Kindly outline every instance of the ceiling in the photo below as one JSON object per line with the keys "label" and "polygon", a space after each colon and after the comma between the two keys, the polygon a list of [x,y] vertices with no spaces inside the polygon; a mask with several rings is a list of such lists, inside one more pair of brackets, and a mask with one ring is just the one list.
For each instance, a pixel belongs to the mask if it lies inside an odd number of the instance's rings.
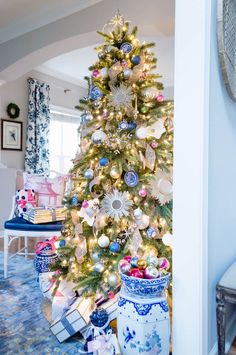
{"label": "ceiling", "polygon": [[21,35],[59,19],[97,3],[102,0],[42,0],[38,1],[34,0],[0,0],[0,43],[4,42]]}

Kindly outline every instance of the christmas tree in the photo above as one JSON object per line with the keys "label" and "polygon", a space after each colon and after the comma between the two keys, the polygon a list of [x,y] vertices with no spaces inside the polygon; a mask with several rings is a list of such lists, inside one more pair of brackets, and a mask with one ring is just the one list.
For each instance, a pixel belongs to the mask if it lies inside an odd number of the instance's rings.
{"label": "christmas tree", "polygon": [[91,76],[85,78],[88,83],[88,96],[84,97],[77,108],[82,111],[81,120],[81,149],[74,162],[70,192],[65,196],[65,203],[68,213],[58,251],[59,258],[54,268],[60,271],[58,278],[73,281],[80,293],[86,296],[94,296],[116,290],[120,282],[118,268],[119,261],[127,255],[143,257],[156,255],[166,257],[171,261],[171,248],[168,241],[164,245],[163,238],[168,239],[172,230],[172,166],[173,146],[172,103],[165,100],[162,94],[163,86],[158,80],[160,75],[153,73],[157,60],[151,50],[153,43],[141,43],[136,36],[137,28],[129,29],[130,24],[118,13],[99,33],[105,42],[97,48],[98,56],[97,62],[89,68]]}

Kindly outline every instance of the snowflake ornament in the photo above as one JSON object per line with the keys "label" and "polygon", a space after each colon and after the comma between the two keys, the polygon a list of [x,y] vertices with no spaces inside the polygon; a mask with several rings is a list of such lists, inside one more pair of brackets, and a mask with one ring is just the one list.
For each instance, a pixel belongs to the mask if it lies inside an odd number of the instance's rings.
{"label": "snowflake ornament", "polygon": [[119,221],[122,216],[128,216],[129,214],[129,207],[133,204],[131,200],[128,197],[128,192],[121,192],[116,189],[112,191],[112,193],[106,195],[103,200],[101,204],[101,211],[107,216],[113,218],[116,222]]}
{"label": "snowflake ornament", "polygon": [[132,107],[132,101],[134,97],[133,95],[132,88],[130,87],[128,87],[122,83],[119,87],[111,86],[111,92],[109,96],[108,97],[108,106],[110,106],[117,110],[127,109],[131,109]]}
{"label": "snowflake ornament", "polygon": [[172,190],[173,186],[172,181],[172,169],[168,172],[163,171],[160,169],[158,169],[155,174],[150,184],[150,190],[152,197],[153,197],[158,200],[161,205],[163,205],[171,201],[172,199]]}

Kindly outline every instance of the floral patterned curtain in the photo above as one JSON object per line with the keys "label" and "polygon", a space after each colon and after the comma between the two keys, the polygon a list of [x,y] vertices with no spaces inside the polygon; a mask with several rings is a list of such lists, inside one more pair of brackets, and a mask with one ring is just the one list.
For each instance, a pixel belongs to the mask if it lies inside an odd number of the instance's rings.
{"label": "floral patterned curtain", "polygon": [[26,140],[25,161],[25,168],[26,172],[35,174],[44,175],[48,175],[49,171],[49,134],[50,112],[49,106],[50,96],[49,97],[50,90],[50,86],[47,84],[39,81],[35,79],[28,79],[29,89],[29,100],[28,115],[27,136]]}

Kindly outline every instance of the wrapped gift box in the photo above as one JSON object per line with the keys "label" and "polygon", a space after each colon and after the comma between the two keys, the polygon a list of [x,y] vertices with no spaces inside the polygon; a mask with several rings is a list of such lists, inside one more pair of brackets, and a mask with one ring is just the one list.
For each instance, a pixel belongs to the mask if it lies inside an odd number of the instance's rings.
{"label": "wrapped gift box", "polygon": [[24,213],[28,211],[30,209],[36,206],[36,196],[34,190],[30,189],[21,189],[16,192],[16,215],[22,217]]}
{"label": "wrapped gift box", "polygon": [[102,335],[98,336],[92,341],[88,342],[88,351],[89,353],[93,353],[93,355],[103,355],[104,353],[107,355],[118,355],[120,354],[120,350],[117,338],[115,334],[105,334],[107,335]]}
{"label": "wrapped gift box", "polygon": [[23,218],[28,221],[34,224],[39,224],[65,220],[66,216],[66,212],[65,207],[61,206],[59,207],[54,207],[56,208],[50,207],[40,207],[30,208],[25,212],[23,214]]}
{"label": "wrapped gift box", "polygon": [[93,302],[91,298],[79,298],[72,304],[67,312],[60,317],[56,318],[54,322],[51,324],[50,329],[60,342],[64,341],[83,329],[89,324],[90,320],[89,316],[93,310]]}

